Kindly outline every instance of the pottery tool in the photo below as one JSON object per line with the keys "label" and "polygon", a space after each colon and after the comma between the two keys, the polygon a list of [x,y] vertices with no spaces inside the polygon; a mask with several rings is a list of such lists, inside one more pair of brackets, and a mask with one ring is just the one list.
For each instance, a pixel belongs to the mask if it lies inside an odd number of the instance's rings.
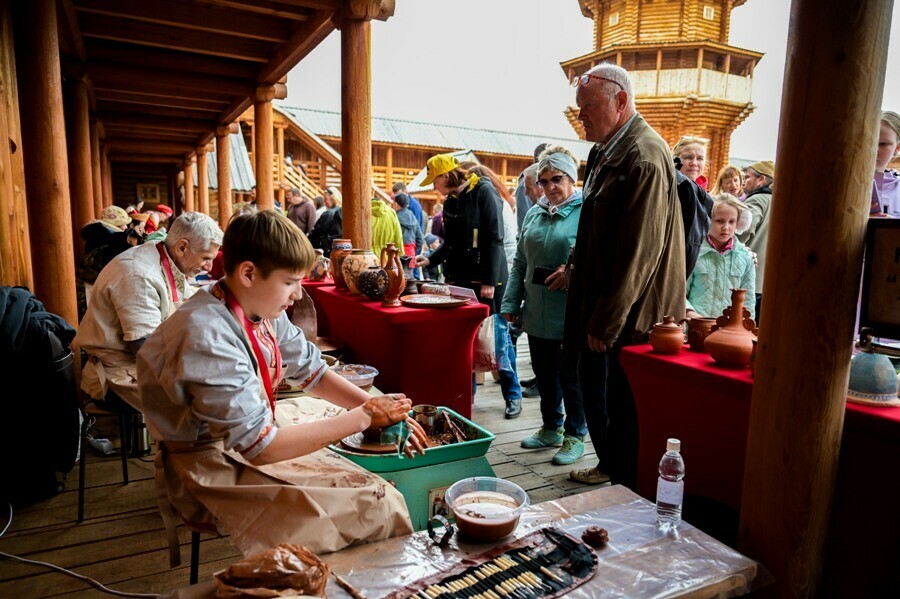
{"label": "pottery tool", "polygon": [[338,585],[342,588],[354,599],[366,599],[366,597],[359,592],[356,588],[345,579],[333,571],[331,571]]}

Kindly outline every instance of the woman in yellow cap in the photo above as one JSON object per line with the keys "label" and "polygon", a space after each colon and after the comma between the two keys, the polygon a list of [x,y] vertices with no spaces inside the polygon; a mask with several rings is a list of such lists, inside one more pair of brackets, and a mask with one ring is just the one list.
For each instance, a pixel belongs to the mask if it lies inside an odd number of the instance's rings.
{"label": "woman in yellow cap", "polygon": [[[427,161],[427,175],[421,186],[433,185],[435,190],[445,197],[443,212],[444,241],[428,258],[418,255],[415,265],[422,267],[444,265],[444,274],[448,283],[474,290],[482,303],[490,306],[492,314],[499,313],[504,290],[509,275],[503,244],[503,222],[501,208],[502,200],[491,182],[461,168],[457,158],[448,154],[439,154]],[[506,396],[506,418],[515,418],[521,413],[521,389],[516,376]],[[510,365],[503,362],[509,355],[501,355],[501,369],[510,370]]]}

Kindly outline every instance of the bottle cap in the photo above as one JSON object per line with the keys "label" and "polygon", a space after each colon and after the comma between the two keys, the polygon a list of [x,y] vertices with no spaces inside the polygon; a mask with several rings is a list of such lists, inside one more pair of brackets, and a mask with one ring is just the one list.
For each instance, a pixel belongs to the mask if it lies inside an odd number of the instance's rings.
{"label": "bottle cap", "polygon": [[667,451],[674,451],[679,452],[681,443],[679,439],[669,438],[667,441]]}

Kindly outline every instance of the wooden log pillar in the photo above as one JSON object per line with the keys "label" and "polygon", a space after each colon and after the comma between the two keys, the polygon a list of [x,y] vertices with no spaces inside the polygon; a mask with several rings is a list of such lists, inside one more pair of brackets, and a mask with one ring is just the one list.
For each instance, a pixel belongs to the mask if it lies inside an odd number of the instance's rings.
{"label": "wooden log pillar", "polygon": [[102,201],[103,207],[113,204],[111,177],[110,162],[108,156],[108,146],[105,144],[101,144],[101,154],[100,158],[101,162],[101,183],[103,199]]}
{"label": "wooden log pillar", "polygon": [[197,180],[198,178],[197,189],[198,194],[197,201],[197,211],[210,215],[208,173],[207,152],[206,147],[197,147]]}
{"label": "wooden log pillar", "polygon": [[103,200],[101,158],[99,124],[95,116],[91,118],[91,154],[92,186],[95,217],[98,218],[104,206]]}
{"label": "wooden log pillar", "polygon": [[184,212],[190,212],[195,211],[194,198],[193,167],[193,156],[184,161],[183,165],[184,197]]}
{"label": "wooden log pillar", "polygon": [[[776,582],[764,592],[777,597],[813,597],[823,590],[819,585],[838,462],[866,225],[868,217],[874,155],[885,74],[893,2],[880,0],[858,0],[849,13],[843,0],[794,0],[792,5],[772,205],[760,333],[743,486],[739,549],[771,570]],[[811,187],[809,183],[823,172],[831,173],[828,186]],[[822,153],[824,147],[840,149]]]}
{"label": "wooden log pillar", "polygon": [[12,3],[0,3],[0,141],[0,196],[0,285],[21,286],[34,289],[33,280],[27,205],[26,200],[24,167],[15,56]]}
{"label": "wooden log pillar", "polygon": [[216,155],[218,198],[218,214],[220,227],[224,231],[232,215],[232,194],[230,164],[230,156],[229,127],[225,126],[216,129]]}
{"label": "wooden log pillar", "polygon": [[371,49],[370,25],[369,21],[349,18],[341,22],[341,30],[342,152],[343,235],[351,240],[354,248],[371,248],[372,227],[371,222],[372,175],[371,168],[371,75],[370,53]]}
{"label": "wooden log pillar", "polygon": [[390,194],[392,194],[393,182],[393,146],[386,146],[386,156],[385,191]]}
{"label": "wooden log pillar", "polygon": [[168,164],[170,165],[166,165],[166,172],[167,198],[165,203],[174,211],[179,209],[177,200],[178,192],[178,176],[179,170],[176,165]]}
{"label": "wooden log pillar", "polygon": [[65,87],[66,135],[67,142],[73,237],[73,246],[77,261],[83,257],[84,247],[80,237],[80,231],[89,222],[95,218],[91,145],[91,134],[88,91],[82,78],[74,78],[66,81]]}
{"label": "wooden log pillar", "polygon": [[20,116],[24,141],[25,178],[28,200],[29,229],[41,232],[32,239],[31,249],[34,272],[34,294],[44,303],[47,310],[62,317],[74,326],[78,325],[75,282],[75,266],[68,171],[66,157],[66,143],[56,6],[55,0],[33,0],[26,6],[17,4],[16,25],[16,50],[17,72],[28,74],[28,85],[19,86],[19,104],[28,108]]}
{"label": "wooden log pillar", "polygon": [[273,140],[273,116],[272,103],[275,93],[275,87],[271,85],[258,87],[254,96],[255,144],[254,161],[256,165],[257,205],[260,210],[271,210],[275,207],[274,203]]}
{"label": "wooden log pillar", "polygon": [[288,208],[285,204],[285,188],[286,184],[285,175],[284,135],[284,127],[279,126],[276,130],[276,150],[278,157],[278,165],[277,174],[279,183],[277,191],[277,197],[283,208]]}

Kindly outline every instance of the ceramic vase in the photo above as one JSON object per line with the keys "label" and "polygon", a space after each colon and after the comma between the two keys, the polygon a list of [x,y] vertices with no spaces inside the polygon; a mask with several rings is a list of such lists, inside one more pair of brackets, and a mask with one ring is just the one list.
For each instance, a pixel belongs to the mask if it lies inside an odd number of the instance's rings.
{"label": "ceramic vase", "polygon": [[687,335],[690,346],[690,350],[696,352],[706,352],[705,345],[705,340],[711,332],[712,327],[716,325],[716,318],[695,317],[688,319],[688,331]]}
{"label": "ceramic vase", "polygon": [[362,294],[374,301],[382,299],[389,285],[389,277],[383,268],[377,266],[373,266],[361,273],[358,278],[357,285]]}
{"label": "ceramic vase", "polygon": [[704,343],[705,348],[718,364],[731,367],[744,368],[749,366],[753,346],[752,342],[758,332],[754,322],[744,304],[746,289],[732,289],[732,304],[724,310],[723,315],[717,318],[715,325]]}
{"label": "ceramic vase", "polygon": [[402,250],[399,250],[399,259],[401,262],[405,280],[405,289],[402,291],[402,295],[417,294],[419,293],[418,289],[411,265],[415,263],[413,258],[402,253]]}
{"label": "ceramic vase", "polygon": [[650,343],[656,353],[673,355],[678,353],[683,349],[684,343],[684,332],[682,326],[676,322],[674,316],[664,316],[663,321],[655,324],[650,334]]}
{"label": "ceramic vase", "polygon": [[352,248],[352,244],[350,239],[335,239],[332,244],[332,249],[330,257],[332,277],[335,283],[336,288],[342,290],[347,290],[347,286],[343,279],[342,268],[342,264],[344,259],[350,252]]}
{"label": "ceramic vase", "polygon": [[315,249],[316,256],[316,260],[306,278],[311,281],[322,281],[327,277],[330,260],[324,256],[324,252],[320,249]]}
{"label": "ceramic vase", "polygon": [[381,267],[388,277],[389,283],[382,302],[382,307],[394,307],[400,305],[399,298],[407,283],[402,263],[400,259],[400,251],[393,243],[389,243],[386,247],[382,249],[381,258]]}
{"label": "ceramic vase", "polygon": [[350,252],[342,261],[341,269],[344,281],[349,291],[355,294],[362,294],[358,286],[358,279],[361,273],[373,266],[378,266],[378,260],[374,254],[370,249],[363,249],[353,248]]}

